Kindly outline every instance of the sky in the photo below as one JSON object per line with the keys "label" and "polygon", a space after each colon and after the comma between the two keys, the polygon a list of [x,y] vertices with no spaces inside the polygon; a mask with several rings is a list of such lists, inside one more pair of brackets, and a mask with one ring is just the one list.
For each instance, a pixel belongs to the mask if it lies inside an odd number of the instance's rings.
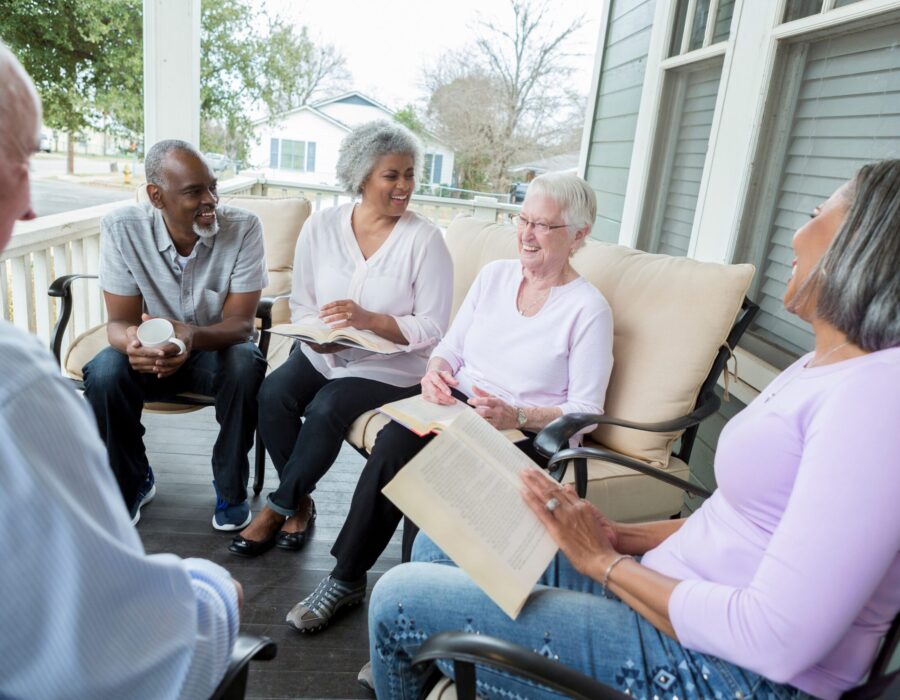
{"label": "sky", "polygon": [[[266,0],[264,4],[269,11],[297,24],[306,26],[314,40],[335,45],[344,56],[353,79],[352,87],[397,110],[409,103],[419,103],[426,95],[422,82],[422,68],[435,65],[444,50],[463,48],[474,40],[473,25],[480,19],[507,19],[506,25],[512,25],[510,0]],[[573,77],[575,87],[584,95],[588,95],[599,26],[600,0],[551,0],[551,11],[559,28],[578,15],[585,14],[585,23],[569,44],[576,73]]]}

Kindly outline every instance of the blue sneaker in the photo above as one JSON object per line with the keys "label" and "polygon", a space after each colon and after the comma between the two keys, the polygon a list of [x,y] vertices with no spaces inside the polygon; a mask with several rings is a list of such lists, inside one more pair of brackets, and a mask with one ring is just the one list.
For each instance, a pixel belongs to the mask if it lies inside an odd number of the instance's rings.
{"label": "blue sneaker", "polygon": [[223,531],[233,531],[242,529],[250,523],[251,519],[251,513],[249,503],[246,499],[242,502],[237,504],[232,504],[220,497],[214,480],[213,485],[216,490],[217,500],[214,515],[212,519],[212,524],[215,529]]}
{"label": "blue sneaker", "polygon": [[156,494],[155,478],[152,470],[149,466],[145,481],[138,491],[138,495],[130,510],[131,519],[132,525],[136,525],[140,519],[141,508],[152,500]]}

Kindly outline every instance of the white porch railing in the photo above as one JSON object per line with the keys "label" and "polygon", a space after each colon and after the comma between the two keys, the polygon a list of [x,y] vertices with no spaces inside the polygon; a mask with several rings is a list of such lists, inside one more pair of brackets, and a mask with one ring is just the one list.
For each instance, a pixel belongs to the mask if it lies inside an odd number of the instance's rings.
{"label": "white porch railing", "polygon": [[[37,336],[48,346],[57,315],[56,305],[47,293],[50,283],[62,275],[78,273],[96,274],[99,267],[100,221],[107,213],[134,200],[125,196],[121,201],[48,216],[27,222],[19,222],[6,249],[0,253],[0,317]],[[289,180],[276,180],[244,175],[221,183],[219,189],[221,195],[251,194],[273,197],[304,195],[313,203],[313,211],[351,200],[340,188],[305,184]],[[503,220],[509,212],[519,212],[520,206],[496,202],[452,199],[414,195],[410,207],[445,228],[459,213],[495,221]],[[63,355],[72,338],[105,321],[105,307],[97,281],[79,280],[74,283],[75,303],[69,329],[63,343]]]}

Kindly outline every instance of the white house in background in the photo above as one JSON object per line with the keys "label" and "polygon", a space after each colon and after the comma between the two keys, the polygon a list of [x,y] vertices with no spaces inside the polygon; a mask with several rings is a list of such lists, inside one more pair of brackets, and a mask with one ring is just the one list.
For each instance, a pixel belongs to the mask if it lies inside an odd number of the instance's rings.
{"label": "white house in background", "polygon": [[[251,149],[250,166],[270,174],[284,176],[310,183],[332,185],[337,184],[336,169],[339,145],[346,134],[359,124],[378,119],[393,119],[395,112],[356,90],[345,94],[301,107],[254,123],[256,142]],[[434,136],[427,133],[423,138],[425,163],[421,184],[452,184],[454,161],[454,151]]]}

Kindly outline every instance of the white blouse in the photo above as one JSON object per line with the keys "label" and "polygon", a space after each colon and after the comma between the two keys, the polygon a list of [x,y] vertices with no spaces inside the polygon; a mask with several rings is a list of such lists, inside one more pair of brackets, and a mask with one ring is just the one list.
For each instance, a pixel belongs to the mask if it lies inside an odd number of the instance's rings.
{"label": "white blouse", "polygon": [[304,225],[296,247],[290,303],[293,323],[321,323],[318,310],[326,303],[349,298],[369,311],[392,315],[407,341],[406,352],[394,355],[384,355],[350,348],[331,354],[319,354],[303,343],[302,350],[315,368],[327,378],[361,377],[399,386],[412,386],[421,380],[431,351],[447,330],[452,300],[453,263],[439,228],[423,217],[408,210],[401,216],[380,248],[368,260],[363,257],[351,226],[353,204],[346,204],[315,212]]}

